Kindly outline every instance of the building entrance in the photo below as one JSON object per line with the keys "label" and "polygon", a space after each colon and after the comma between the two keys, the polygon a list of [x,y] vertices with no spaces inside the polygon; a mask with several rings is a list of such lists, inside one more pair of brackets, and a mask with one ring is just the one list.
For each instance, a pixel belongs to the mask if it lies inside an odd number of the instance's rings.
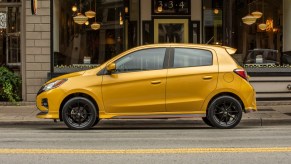
{"label": "building entrance", "polygon": [[188,34],[189,32],[188,27],[189,27],[188,23],[188,19],[155,19],[154,22],[154,43],[188,43],[189,41]]}

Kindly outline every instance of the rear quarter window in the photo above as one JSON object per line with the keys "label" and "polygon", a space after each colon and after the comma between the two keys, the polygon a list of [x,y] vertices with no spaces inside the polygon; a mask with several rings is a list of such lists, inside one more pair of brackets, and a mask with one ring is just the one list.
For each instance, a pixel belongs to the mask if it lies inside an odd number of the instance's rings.
{"label": "rear quarter window", "polygon": [[174,58],[174,62],[173,67],[176,68],[191,67],[204,66],[208,66],[213,65],[213,55],[210,51],[198,49],[186,48],[175,48]]}

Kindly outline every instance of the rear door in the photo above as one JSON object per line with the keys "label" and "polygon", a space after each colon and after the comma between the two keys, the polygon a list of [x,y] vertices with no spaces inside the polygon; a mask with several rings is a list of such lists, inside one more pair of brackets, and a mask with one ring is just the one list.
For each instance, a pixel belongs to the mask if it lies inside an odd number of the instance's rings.
{"label": "rear door", "polygon": [[166,112],[190,112],[197,111],[201,110],[202,105],[206,97],[216,88],[218,77],[218,67],[217,58],[215,52],[210,50],[190,48],[172,48],[170,67],[167,74],[166,97]]}

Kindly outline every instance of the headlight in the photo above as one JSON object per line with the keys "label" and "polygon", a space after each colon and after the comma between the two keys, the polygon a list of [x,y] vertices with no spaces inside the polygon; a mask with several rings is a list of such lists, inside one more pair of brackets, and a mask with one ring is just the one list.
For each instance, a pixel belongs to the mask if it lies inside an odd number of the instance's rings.
{"label": "headlight", "polygon": [[57,80],[48,84],[44,85],[40,90],[38,93],[39,94],[45,91],[46,91],[56,88],[60,86],[68,80],[66,79],[60,79],[62,80]]}

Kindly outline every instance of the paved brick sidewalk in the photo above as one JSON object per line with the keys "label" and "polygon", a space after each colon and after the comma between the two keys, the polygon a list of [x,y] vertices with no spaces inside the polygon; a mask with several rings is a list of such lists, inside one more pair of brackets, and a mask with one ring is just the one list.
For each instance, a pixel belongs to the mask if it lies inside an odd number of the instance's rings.
{"label": "paved brick sidewalk", "polygon": [[[257,103],[259,104],[258,108],[259,110],[257,112],[249,113],[244,114],[241,123],[242,124],[258,126],[276,125],[291,125],[291,105],[270,104],[270,106],[267,104],[261,103]],[[41,122],[52,122],[52,120],[48,120],[40,119],[36,118],[36,114],[39,112],[36,107],[37,106],[33,105],[29,104],[30,105],[14,106],[0,106],[0,123],[8,123],[31,122],[36,122],[34,123]],[[199,118],[194,118],[194,120],[202,120]]]}

